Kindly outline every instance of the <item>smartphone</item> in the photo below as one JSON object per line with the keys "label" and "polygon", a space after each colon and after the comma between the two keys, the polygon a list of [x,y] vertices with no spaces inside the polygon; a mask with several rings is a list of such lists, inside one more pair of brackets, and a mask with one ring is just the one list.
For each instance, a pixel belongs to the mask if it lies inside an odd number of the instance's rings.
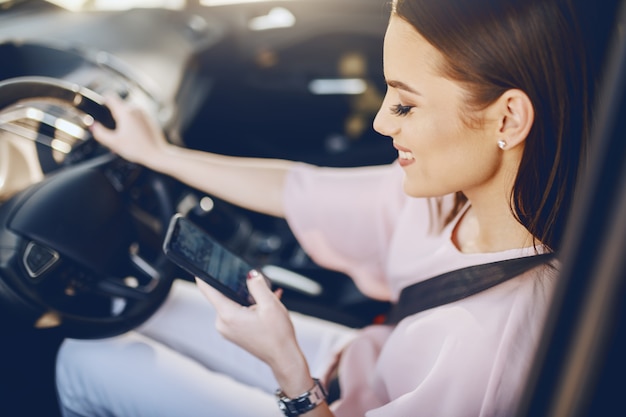
{"label": "smartphone", "polygon": [[256,268],[230,251],[214,239],[203,229],[182,215],[176,213],[171,220],[163,244],[163,251],[173,262],[191,274],[201,279],[220,291],[229,298],[245,306],[254,304],[253,298],[248,291],[246,281],[248,272]]}

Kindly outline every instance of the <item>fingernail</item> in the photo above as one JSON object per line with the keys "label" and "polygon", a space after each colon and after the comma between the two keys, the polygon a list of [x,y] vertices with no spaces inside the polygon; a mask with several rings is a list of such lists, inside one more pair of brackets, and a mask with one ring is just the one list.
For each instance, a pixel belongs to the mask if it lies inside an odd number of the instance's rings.
{"label": "fingernail", "polygon": [[247,279],[251,279],[259,276],[260,275],[258,271],[254,269],[248,272]]}

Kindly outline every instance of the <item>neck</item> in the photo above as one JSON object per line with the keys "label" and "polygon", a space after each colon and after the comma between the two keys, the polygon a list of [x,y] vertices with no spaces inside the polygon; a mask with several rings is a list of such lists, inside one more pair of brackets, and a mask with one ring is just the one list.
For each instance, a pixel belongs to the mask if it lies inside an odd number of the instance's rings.
{"label": "neck", "polygon": [[488,204],[483,204],[479,201],[470,199],[470,207],[460,220],[455,228],[452,238],[458,249],[464,253],[476,253],[495,252],[532,246],[533,242],[533,237],[524,226],[517,221],[508,204],[494,204],[493,201],[500,201],[504,199],[487,199]]}

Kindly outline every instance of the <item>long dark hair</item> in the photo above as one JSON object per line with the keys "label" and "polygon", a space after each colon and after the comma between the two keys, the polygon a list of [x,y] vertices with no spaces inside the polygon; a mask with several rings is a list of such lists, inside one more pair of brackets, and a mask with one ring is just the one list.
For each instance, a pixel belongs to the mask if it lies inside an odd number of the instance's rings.
{"label": "long dark hair", "polygon": [[[573,194],[585,153],[590,119],[588,83],[583,45],[572,7],[566,0],[396,0],[391,11],[408,22],[428,41],[444,55],[445,62],[441,71],[443,76],[462,83],[469,93],[467,105],[469,110],[482,109],[496,101],[505,91],[515,88],[525,92],[533,104],[535,115],[534,123],[525,143],[525,148],[511,195],[511,210],[521,224],[525,226],[534,237],[552,250],[558,250],[572,202]],[[462,204],[464,197],[458,194],[452,217]]]}

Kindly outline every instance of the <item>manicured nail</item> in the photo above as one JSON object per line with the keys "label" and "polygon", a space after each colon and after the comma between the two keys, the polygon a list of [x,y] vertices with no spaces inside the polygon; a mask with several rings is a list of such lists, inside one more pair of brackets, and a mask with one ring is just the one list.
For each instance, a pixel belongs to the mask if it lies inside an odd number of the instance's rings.
{"label": "manicured nail", "polygon": [[251,279],[256,277],[260,275],[258,271],[254,269],[252,270],[250,270],[247,275],[247,279]]}

